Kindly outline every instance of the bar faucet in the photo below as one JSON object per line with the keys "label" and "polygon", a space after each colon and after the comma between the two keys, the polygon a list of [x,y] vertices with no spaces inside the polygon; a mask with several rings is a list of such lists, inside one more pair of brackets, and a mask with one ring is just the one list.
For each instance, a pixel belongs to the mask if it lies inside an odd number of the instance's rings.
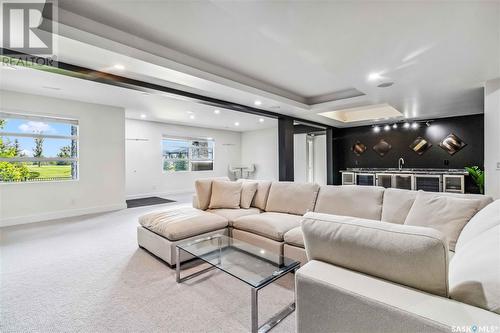
{"label": "bar faucet", "polygon": [[401,156],[398,161],[398,168],[400,172],[403,168],[405,163],[405,161]]}

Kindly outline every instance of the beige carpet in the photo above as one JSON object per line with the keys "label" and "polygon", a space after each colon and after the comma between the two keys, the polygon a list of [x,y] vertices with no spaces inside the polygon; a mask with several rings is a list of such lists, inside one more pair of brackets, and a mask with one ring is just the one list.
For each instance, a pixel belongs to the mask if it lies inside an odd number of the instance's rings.
{"label": "beige carpet", "polygon": [[[1,304],[0,332],[248,332],[250,327],[250,287],[238,280],[215,270],[181,284],[176,284],[173,270],[137,246],[135,229],[137,217],[144,213],[177,204],[136,208],[91,216],[5,228],[1,229]],[[267,318],[293,300],[293,292],[287,288],[274,284],[262,289],[259,310],[261,320]],[[293,313],[275,328],[272,332],[295,332],[295,317]]]}

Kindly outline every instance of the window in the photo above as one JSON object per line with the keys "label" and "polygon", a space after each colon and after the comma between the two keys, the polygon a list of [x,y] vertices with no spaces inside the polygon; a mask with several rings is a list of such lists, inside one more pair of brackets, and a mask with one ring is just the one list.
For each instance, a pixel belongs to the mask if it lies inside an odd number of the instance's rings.
{"label": "window", "polygon": [[168,172],[185,171],[209,171],[213,170],[214,156],[214,140],[206,140],[183,138],[163,138],[162,143],[163,166],[163,170]]}
{"label": "window", "polygon": [[56,181],[77,179],[78,175],[78,122],[74,120],[24,115],[0,112],[0,182]]}

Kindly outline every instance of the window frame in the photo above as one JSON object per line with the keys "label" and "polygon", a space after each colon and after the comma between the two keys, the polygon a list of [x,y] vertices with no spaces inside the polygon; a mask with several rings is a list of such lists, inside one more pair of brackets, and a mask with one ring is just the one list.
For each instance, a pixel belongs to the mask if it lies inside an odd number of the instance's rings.
{"label": "window frame", "polygon": [[24,112],[14,111],[9,111],[4,109],[0,111],[0,119],[11,119],[42,122],[53,123],[65,123],[76,127],[76,135],[62,135],[46,134],[30,133],[8,132],[0,129],[0,136],[6,137],[23,138],[33,138],[56,139],[76,141],[75,157],[64,158],[56,157],[44,157],[40,158],[30,157],[22,157],[4,158],[0,157],[0,162],[16,162],[20,163],[41,162],[68,162],[76,165],[76,175],[66,179],[57,179],[41,180],[31,179],[20,181],[4,181],[0,180],[0,186],[12,184],[56,183],[71,182],[78,182],[80,179],[80,120],[77,118],[70,118],[65,116],[51,115],[32,114]]}
{"label": "window frame", "polygon": [[[215,168],[215,147],[216,143],[215,139],[211,139],[200,137],[186,137],[166,135],[162,135],[160,147],[161,153],[161,168],[163,173],[165,174],[184,173],[188,173],[192,172],[196,173],[203,172],[214,172]],[[191,143],[188,149],[188,158],[184,159],[168,159],[168,161],[187,161],[189,170],[181,170],[177,171],[173,170],[165,170],[164,166],[166,159],[164,154],[163,145],[165,140],[180,141],[189,142]],[[199,141],[212,142],[213,147],[212,150],[212,159],[202,160],[196,159],[192,159],[191,156],[192,152],[191,151],[193,141]],[[192,170],[192,163],[197,161],[205,161],[212,162],[212,170]]]}

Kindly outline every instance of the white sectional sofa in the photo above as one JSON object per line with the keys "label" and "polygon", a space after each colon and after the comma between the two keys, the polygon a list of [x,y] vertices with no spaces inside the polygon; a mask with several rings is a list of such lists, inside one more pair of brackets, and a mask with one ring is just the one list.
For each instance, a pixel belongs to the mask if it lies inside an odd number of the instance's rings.
{"label": "white sectional sofa", "polygon": [[[483,213],[483,208],[494,201],[488,196],[465,194],[427,193],[368,186],[322,186],[289,182],[241,181],[240,197],[234,200],[235,186],[220,191],[220,182],[228,179],[203,179],[196,182],[196,194],[192,207],[155,212],[141,217],[138,232],[138,244],[169,264],[174,265],[175,245],[178,241],[218,233],[227,233],[233,237],[297,260],[304,264],[297,275],[297,308],[298,332],[357,332],[365,330],[385,332],[451,330],[449,321],[437,322],[422,317],[443,306],[445,318],[456,318],[447,312],[462,311],[462,324],[469,318],[477,318],[489,322],[499,316],[481,303],[473,303],[467,295],[478,292],[482,286],[476,284],[473,272],[465,274],[463,265],[456,264],[460,260],[473,262],[476,273],[482,270],[484,253],[500,252],[500,235],[490,226],[495,212]],[[330,248],[312,233],[304,234],[304,225],[318,220],[340,225],[342,230],[352,223],[359,229],[365,224],[388,230],[393,234],[404,234],[407,229],[416,230],[425,237],[436,238],[437,242],[421,244],[415,248],[405,248],[406,240],[397,238],[384,244],[384,235],[377,237],[380,250],[371,246],[370,237],[354,237],[349,251],[343,252],[336,248]],[[471,238],[468,228],[480,230],[491,234],[493,229],[497,236],[484,245],[483,252],[468,249],[465,240]],[[441,230],[448,238],[433,227],[433,213],[445,220],[457,210],[461,218],[443,225]],[[378,266],[365,270],[365,255],[352,256],[359,250],[369,249],[378,261]],[[460,235],[461,228],[475,215],[474,220],[483,215],[482,222],[474,222],[477,228],[467,225]],[[449,203],[438,209],[433,205],[444,200],[438,198],[451,198]],[[232,208],[214,206],[214,196],[220,201]],[[245,190],[251,183],[254,189],[249,200]],[[460,285],[460,292],[450,292],[454,282]],[[448,251],[460,233],[455,252]],[[472,274],[469,282],[457,278]],[[339,261],[335,254],[344,253],[344,260]],[[336,244],[344,240],[332,238],[330,243]],[[397,265],[392,266],[386,258],[393,259]],[[448,297],[462,294],[453,301]],[[471,258],[469,253],[477,253],[477,258]],[[352,311],[350,317],[345,313],[350,307]],[[392,274],[380,273],[381,268]],[[389,244],[399,244],[397,250]],[[448,308],[443,303],[455,304]],[[496,266],[500,275],[500,262]],[[441,279],[436,284],[436,275]],[[408,273],[398,275],[402,270]],[[422,273],[431,272],[429,276]]]}

